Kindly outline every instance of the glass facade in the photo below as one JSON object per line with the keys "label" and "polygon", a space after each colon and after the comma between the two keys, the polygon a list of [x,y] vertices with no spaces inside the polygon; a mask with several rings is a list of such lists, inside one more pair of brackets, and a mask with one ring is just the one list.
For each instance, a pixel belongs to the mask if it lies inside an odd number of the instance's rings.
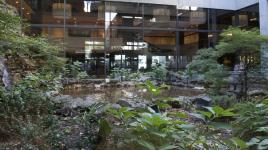
{"label": "glass facade", "polygon": [[127,68],[133,71],[149,69],[157,64],[164,66],[170,70],[176,70],[185,68],[188,63],[192,60],[198,49],[214,46],[218,40],[218,34],[229,26],[254,27],[259,27],[259,21],[258,4],[236,11],[213,9],[184,6],[179,7],[167,5],[137,3],[82,0],[7,0],[7,2],[17,8],[19,13],[24,20],[28,22],[30,26],[25,32],[31,35],[41,35],[46,37],[53,42],[61,44],[62,48],[62,54],[73,61],[78,60],[85,64],[86,71],[90,74],[100,77],[104,77],[109,74],[113,68]]}

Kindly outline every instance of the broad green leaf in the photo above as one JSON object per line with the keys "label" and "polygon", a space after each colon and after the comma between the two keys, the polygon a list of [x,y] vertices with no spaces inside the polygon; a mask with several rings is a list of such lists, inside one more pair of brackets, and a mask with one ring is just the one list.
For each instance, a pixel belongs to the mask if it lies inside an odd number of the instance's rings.
{"label": "broad green leaf", "polygon": [[181,125],[188,124],[188,122],[180,120],[172,120],[172,122],[171,120],[172,124]]}
{"label": "broad green leaf", "polygon": [[212,108],[216,115],[218,114],[222,114],[224,111],[224,109],[218,106],[216,106],[212,107]]}
{"label": "broad green leaf", "polygon": [[183,124],[178,126],[180,127],[180,128],[188,130],[195,129],[197,127],[195,125],[191,124]]}
{"label": "broad green leaf", "polygon": [[148,149],[149,150],[156,150],[155,146],[152,144],[146,141],[142,140],[138,140],[138,143],[142,146]]}
{"label": "broad green leaf", "polygon": [[188,115],[186,113],[182,112],[172,112],[167,114],[170,116],[173,116],[178,117],[183,119],[188,118]]}
{"label": "broad green leaf", "polygon": [[169,104],[161,102],[158,102],[157,104],[160,109],[167,109],[172,107],[169,105]]}
{"label": "broad green leaf", "polygon": [[267,107],[268,105],[268,99],[266,99],[263,101],[263,105],[264,103]]}
{"label": "broad green leaf", "polygon": [[124,116],[123,114],[124,117],[124,120],[127,120],[135,116],[135,114],[134,113],[129,111],[130,112],[124,112]]}
{"label": "broad green leaf", "polygon": [[216,114],[213,108],[214,107],[203,107],[206,109],[214,115]]}
{"label": "broad green leaf", "polygon": [[174,145],[170,145],[166,144],[168,145],[164,145],[160,147],[159,146],[159,150],[172,150],[177,148],[179,147]]}
{"label": "broad green leaf", "polygon": [[221,115],[220,113],[220,116],[227,117],[231,117],[235,115],[233,112],[228,111],[224,111],[224,113],[223,111]]}
{"label": "broad green leaf", "polygon": [[155,135],[163,138],[167,136],[167,134],[162,132],[153,132],[151,133]]}
{"label": "broad green leaf", "polygon": [[246,143],[242,140],[236,137],[234,137],[230,139],[235,145],[241,149],[246,149],[248,147]]}
{"label": "broad green leaf", "polygon": [[121,107],[119,110],[119,112],[125,112],[131,110],[131,108],[127,107]]}
{"label": "broad green leaf", "polygon": [[206,122],[205,116],[201,114],[195,113],[190,113],[190,115],[202,120],[205,122]]}
{"label": "broad green leaf", "polygon": [[230,124],[222,122],[210,122],[209,125],[210,125],[217,129],[232,129],[232,126]]}
{"label": "broad green leaf", "polygon": [[101,119],[99,125],[100,123],[100,133],[102,136],[106,136],[110,134],[112,130],[112,129],[109,124],[106,120],[102,119],[102,121]]}
{"label": "broad green leaf", "polygon": [[202,111],[198,110],[197,112],[201,113],[203,115],[209,119],[211,118],[213,114],[210,112]]}

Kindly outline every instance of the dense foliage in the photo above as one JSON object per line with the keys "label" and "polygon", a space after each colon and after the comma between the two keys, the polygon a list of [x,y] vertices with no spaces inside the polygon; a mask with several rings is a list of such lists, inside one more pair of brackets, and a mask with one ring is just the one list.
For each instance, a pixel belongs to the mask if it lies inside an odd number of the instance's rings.
{"label": "dense foliage", "polygon": [[62,68],[64,64],[64,59],[58,57],[59,53],[59,48],[56,46],[49,43],[47,39],[42,37],[31,37],[23,34],[22,31],[23,28],[20,23],[21,19],[15,15],[15,11],[10,10],[15,10],[8,5],[1,4],[0,17],[0,44],[1,42],[0,51],[0,56],[5,57],[10,61],[15,61],[19,59],[24,63],[18,64],[23,70],[27,66],[34,65],[35,69],[48,70],[54,69],[52,70],[58,72],[63,69]]}
{"label": "dense foliage", "polygon": [[[229,73],[237,66],[234,66],[240,64],[240,70],[234,70],[233,74],[238,74],[235,80],[239,80],[237,84],[242,86],[237,93],[235,90],[238,99],[247,99],[247,97],[249,86],[249,74],[257,75],[258,71],[260,76],[260,66],[261,45],[266,42],[268,42],[268,37],[260,35],[259,30],[255,29],[246,30],[234,27],[230,27],[230,28],[224,31],[220,36],[221,38],[218,44],[213,48],[203,49],[199,51],[193,61],[189,64],[188,69],[191,74],[197,74],[202,75],[209,88],[208,92],[212,95],[226,95],[226,91],[227,90],[223,91],[224,87],[225,89],[234,81],[230,80],[232,73]],[[227,57],[228,65],[224,61]]]}
{"label": "dense foliage", "polygon": [[13,83],[9,88],[1,86],[0,91],[0,140],[9,143],[11,139],[11,145],[7,144],[5,145],[0,144],[0,149],[4,148],[17,149],[47,149],[50,147],[47,139],[48,133],[52,124],[53,117],[53,113],[55,106],[50,97],[51,91],[59,91],[62,87],[60,73],[64,64],[64,60],[57,55],[59,51],[58,47],[50,44],[45,38],[39,37],[30,37],[22,34],[22,28],[20,24],[20,18],[16,16],[16,12],[13,8],[1,1],[0,4],[0,56],[5,58],[6,62],[5,62],[10,68],[10,64],[16,68],[20,69],[21,80]]}
{"label": "dense foliage", "polygon": [[[49,122],[52,118],[51,114],[53,113],[54,106],[48,95],[44,92],[58,87],[53,84],[57,84],[56,78],[40,75],[32,75],[26,77],[21,83],[14,85],[9,89],[1,87],[0,94],[0,108],[1,112],[0,115],[1,125],[0,132],[1,136],[7,140],[11,137],[15,138],[13,142],[20,141],[20,143],[16,146],[21,147],[28,148],[37,146],[36,148],[40,146],[44,148],[46,147],[45,138],[47,130],[51,124]],[[54,78],[50,81],[49,78]]]}
{"label": "dense foliage", "polygon": [[[93,143],[97,143],[101,137],[103,141],[114,142],[115,149],[144,150],[205,149],[209,150],[220,149],[256,149],[261,150],[268,149],[268,123],[267,118],[268,114],[268,100],[261,97],[251,101],[237,101],[237,97],[229,96],[225,89],[228,84],[229,68],[220,62],[221,57],[230,53],[238,57],[244,56],[241,60],[246,66],[245,75],[258,66],[258,61],[252,62],[247,62],[247,57],[260,53],[260,45],[264,42],[268,41],[266,37],[260,36],[258,30],[242,30],[238,28],[230,28],[222,33],[220,43],[214,48],[202,49],[188,67],[184,76],[191,78],[195,76],[205,79],[205,85],[214,102],[211,106],[197,106],[193,103],[159,96],[162,90],[171,88],[164,84],[158,86],[159,83],[147,80],[141,81],[140,88],[151,95],[151,101],[145,107],[123,107],[115,105],[110,106],[103,103],[97,103],[85,108],[71,108],[57,102],[52,95],[57,95],[62,88],[62,77],[70,77],[80,79],[88,78],[87,73],[82,71],[80,62],[76,62],[65,65],[64,59],[59,57],[59,48],[49,43],[44,37],[32,37],[25,35],[21,32],[23,28],[20,24],[20,18],[15,16],[16,12],[10,7],[0,0],[0,55],[16,65],[22,70],[32,68],[27,73],[21,72],[23,78],[9,87],[0,86],[0,149],[94,149]],[[111,74],[113,78],[138,81],[143,74],[139,72],[133,73],[126,69],[115,68]],[[165,82],[168,72],[164,67],[158,66],[153,68],[151,72],[146,74],[151,80]],[[246,76],[243,82],[248,82]],[[222,104],[222,100],[229,103]]]}
{"label": "dense foliage", "polygon": [[[113,133],[113,139],[117,145],[115,149],[135,149],[162,150],[185,149],[232,149],[239,148],[243,149],[247,147],[246,143],[236,137],[225,138],[221,136],[231,128],[230,124],[225,122],[225,120],[233,118],[235,114],[232,109],[224,109],[218,106],[212,107],[205,107],[206,110],[195,111],[193,104],[191,109],[196,113],[191,113],[180,110],[171,110],[172,106],[162,109],[164,105],[169,105],[164,99],[154,99],[155,104],[161,109],[156,110],[149,107],[143,109],[137,108],[122,107],[118,109],[108,109],[108,116],[112,115],[114,118],[111,125],[106,125],[107,131],[111,127],[116,130],[120,129],[121,132]],[[157,87],[147,80],[146,87],[151,93],[156,94],[162,90],[161,86]],[[201,119],[199,121],[195,122],[193,118]],[[168,98],[165,99],[169,102]]]}
{"label": "dense foliage", "polygon": [[220,92],[220,90],[226,83],[226,77],[228,76],[226,67],[223,65],[218,63],[219,53],[216,49],[210,48],[206,49],[202,49],[197,52],[197,55],[191,63],[189,64],[188,69],[189,71],[190,69],[191,74],[201,74],[206,82],[206,83],[210,90],[213,90],[213,92]]}

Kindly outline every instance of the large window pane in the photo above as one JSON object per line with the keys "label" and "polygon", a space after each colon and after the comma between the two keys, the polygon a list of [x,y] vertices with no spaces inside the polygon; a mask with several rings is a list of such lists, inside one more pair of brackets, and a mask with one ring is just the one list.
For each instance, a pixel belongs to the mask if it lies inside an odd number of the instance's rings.
{"label": "large window pane", "polygon": [[142,27],[143,22],[142,9],[142,4],[136,3],[117,2],[106,2],[105,16],[106,20],[104,21],[108,21],[108,23],[112,26],[116,26],[135,27]]}
{"label": "large window pane", "polygon": [[103,26],[104,24],[104,19],[105,21],[104,14],[105,9],[104,2],[91,0],[66,0],[66,24],[69,25],[75,25],[94,26],[94,25]]}
{"label": "large window pane", "polygon": [[145,27],[160,28],[175,28],[176,26],[176,7],[174,6],[157,5],[153,4],[144,4],[144,25]]}
{"label": "large window pane", "polygon": [[204,8],[194,7],[184,6],[180,6],[177,11],[178,21],[178,26],[179,28],[188,29],[208,29],[208,14],[207,12],[208,10]]}
{"label": "large window pane", "polygon": [[[139,67],[139,55],[141,59],[145,58],[140,56],[145,51],[149,48],[147,43],[143,41],[143,34],[142,30],[133,30],[127,29],[129,30],[121,29],[114,29],[112,30],[111,31],[111,38],[110,47],[107,52],[109,53],[110,57],[110,61],[111,69],[116,68],[125,68],[130,69],[134,71],[142,67]],[[144,70],[148,67],[143,67]]]}
{"label": "large window pane", "polygon": [[163,66],[171,70],[177,69],[176,68],[175,58],[176,52],[176,32],[172,31],[146,30],[144,32],[144,40],[147,44],[148,42],[148,52],[149,56],[148,61],[148,66],[152,66],[151,67],[159,65]]}
{"label": "large window pane", "polygon": [[99,77],[103,77],[105,74],[105,60],[104,39],[104,33],[103,29],[77,28],[79,27],[71,27],[66,29],[65,46],[66,56],[72,60],[73,61],[79,61],[83,63],[83,67],[85,71],[86,71],[90,74],[95,75]]}

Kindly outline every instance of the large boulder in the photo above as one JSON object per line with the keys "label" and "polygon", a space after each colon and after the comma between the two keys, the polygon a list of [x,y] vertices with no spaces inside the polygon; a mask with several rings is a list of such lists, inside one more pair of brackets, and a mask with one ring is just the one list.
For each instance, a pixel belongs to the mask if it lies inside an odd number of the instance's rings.
{"label": "large boulder", "polygon": [[192,98],[192,102],[199,108],[200,107],[206,106],[210,106],[210,105],[212,101],[212,100],[209,96],[205,95],[198,95],[200,96],[196,96]]}
{"label": "large boulder", "polygon": [[263,89],[256,89],[258,90],[253,90],[248,92],[248,96],[252,97],[259,96],[263,96],[267,95],[267,91],[266,93]]}
{"label": "large boulder", "polygon": [[56,103],[62,104],[65,107],[74,109],[77,108],[87,108],[91,106],[97,102],[98,101],[92,98],[87,97],[86,99],[79,98],[75,98],[69,95],[60,95],[58,96],[52,97],[52,100]]}
{"label": "large boulder", "polygon": [[116,104],[120,105],[122,107],[132,107],[132,106],[128,101],[124,100],[119,100],[119,102],[118,100]]}
{"label": "large boulder", "polygon": [[144,108],[151,105],[151,104],[153,104],[148,101],[143,99],[137,98],[132,99],[134,98],[123,98],[119,100],[115,103],[117,104],[121,106],[121,107],[125,107],[138,108]]}

